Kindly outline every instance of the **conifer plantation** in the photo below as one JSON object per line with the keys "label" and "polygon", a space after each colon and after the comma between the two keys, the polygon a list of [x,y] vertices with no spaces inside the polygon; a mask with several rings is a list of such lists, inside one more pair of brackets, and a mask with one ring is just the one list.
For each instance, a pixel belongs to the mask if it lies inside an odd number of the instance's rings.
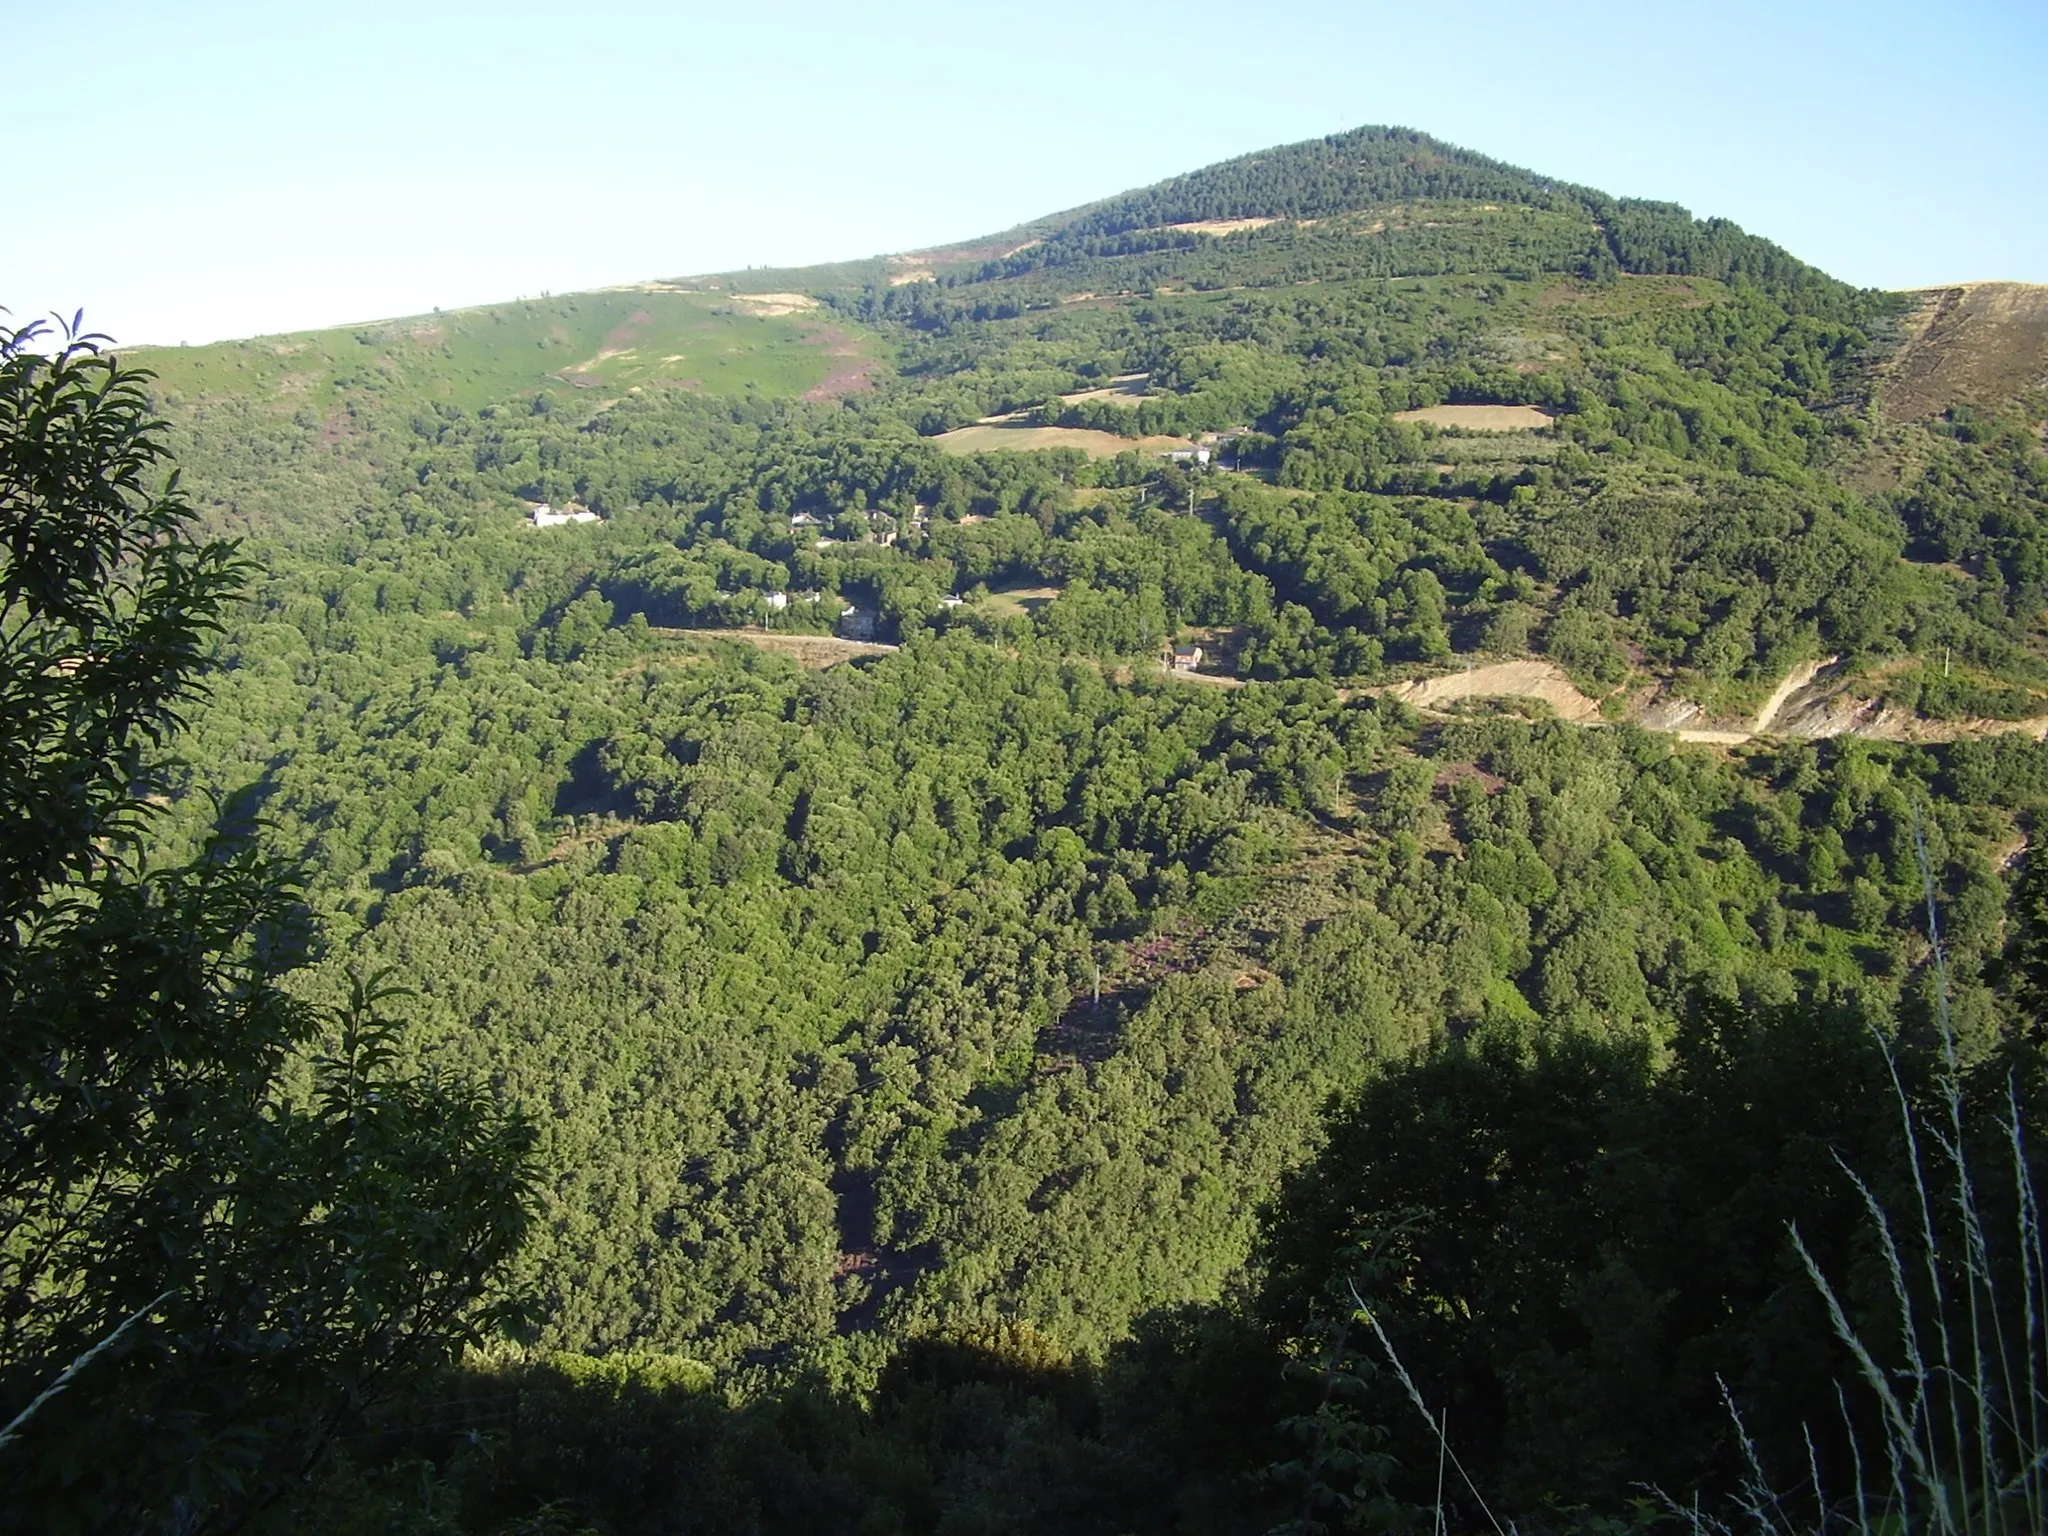
{"label": "conifer plantation", "polygon": [[2037,1193],[2048,1129],[2048,889],[2030,845],[2048,805],[2048,364],[2026,328],[1943,323],[1982,294],[1861,291],[1726,221],[1561,183],[1398,129],[1371,128],[1251,155],[961,246],[819,267],[702,277],[208,347],[122,350],[70,327],[0,333],[0,1531],[1187,1536],[1358,1531],[2037,1531],[2048,1523],[2048,1269]]}

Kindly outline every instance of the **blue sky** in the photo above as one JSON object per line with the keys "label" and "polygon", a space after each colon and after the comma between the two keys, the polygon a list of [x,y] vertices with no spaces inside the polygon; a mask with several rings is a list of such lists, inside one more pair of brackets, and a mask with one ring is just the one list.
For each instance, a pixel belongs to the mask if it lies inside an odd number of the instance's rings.
{"label": "blue sky", "polygon": [[1133,3],[906,4],[350,3],[346,5],[0,0],[12,97],[0,127],[13,204],[0,227],[0,301],[18,317],[83,306],[94,324],[126,341],[193,342],[753,264],[801,264],[969,237],[1262,146],[1373,123],[1401,123],[1549,175],[1731,217],[1846,279],[1893,287],[1982,278],[2048,280],[2048,0],[1953,0],[1947,4],[1627,4]]}

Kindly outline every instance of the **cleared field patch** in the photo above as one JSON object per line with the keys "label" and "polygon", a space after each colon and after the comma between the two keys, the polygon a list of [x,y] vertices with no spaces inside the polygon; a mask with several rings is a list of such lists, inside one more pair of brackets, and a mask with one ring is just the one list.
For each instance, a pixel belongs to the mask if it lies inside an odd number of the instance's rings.
{"label": "cleared field patch", "polygon": [[1248,217],[1239,219],[1222,219],[1189,221],[1165,226],[1172,229],[1192,233],[1220,237],[1235,233],[1266,227],[1281,221],[1274,217]]}
{"label": "cleared field patch", "polygon": [[791,658],[807,670],[820,670],[855,658],[891,654],[900,648],[892,644],[846,640],[834,636],[788,632],[773,632],[757,628],[693,628],[685,629],[656,627],[655,632],[664,636],[699,641],[730,641],[746,644],[762,651]]}
{"label": "cleared field patch", "polygon": [[1440,435],[1431,448],[1439,469],[1452,474],[1460,470],[1485,469],[1494,472],[1511,472],[1526,464],[1547,462],[1555,456],[1559,445],[1551,435],[1525,432]]}
{"label": "cleared field patch", "polygon": [[1007,451],[1039,451],[1064,448],[1078,449],[1092,458],[1109,458],[1125,452],[1161,453],[1189,449],[1192,445],[1183,438],[1157,436],[1134,439],[1092,429],[1032,426],[1010,421],[992,421],[959,428],[930,439],[946,452],[960,454]]}
{"label": "cleared field patch", "polygon": [[1393,420],[1423,422],[1441,427],[1483,432],[1513,432],[1537,430],[1551,425],[1555,414],[1543,408],[1524,405],[1440,405],[1395,413]]}
{"label": "cleared field patch", "polygon": [[1462,699],[1497,697],[1527,697],[1549,704],[1562,719],[1579,722],[1598,718],[1599,703],[1581,693],[1561,668],[1546,660],[1526,659],[1474,667],[1469,670],[1364,690],[1424,708]]}
{"label": "cleared field patch", "polygon": [[2027,390],[2048,385],[2048,286],[1992,281],[1925,291],[1906,343],[1887,366],[1883,398],[1886,414],[1896,420],[1928,419],[1960,403],[1997,410]]}
{"label": "cleared field patch", "polygon": [[1064,589],[1055,585],[1015,586],[991,591],[980,606],[1005,618],[1015,618],[1035,614],[1038,610],[1059,597]]}
{"label": "cleared field patch", "polygon": [[1186,671],[1161,663],[1159,669],[1162,675],[1172,681],[1226,688],[1237,688],[1245,686],[1245,680],[1236,676],[1210,672]]}
{"label": "cleared field patch", "polygon": [[777,316],[820,308],[819,301],[810,295],[792,292],[732,294],[734,301],[745,306],[752,312],[765,316]]}
{"label": "cleared field patch", "polygon": [[1104,400],[1121,405],[1134,405],[1147,397],[1148,374],[1136,373],[1114,377],[1109,385],[1088,390],[1065,394],[1060,397],[1064,402],[1072,404],[1092,400]]}

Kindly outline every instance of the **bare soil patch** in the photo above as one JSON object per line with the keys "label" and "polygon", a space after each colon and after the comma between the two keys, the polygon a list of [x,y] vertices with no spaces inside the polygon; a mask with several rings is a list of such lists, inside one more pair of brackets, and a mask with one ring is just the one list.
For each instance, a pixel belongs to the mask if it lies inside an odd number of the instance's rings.
{"label": "bare soil patch", "polygon": [[1465,698],[1504,697],[1529,697],[1548,703],[1562,720],[1581,721],[1599,718],[1599,703],[1579,691],[1562,669],[1547,661],[1531,659],[1497,663],[1365,691],[1380,693],[1416,706],[1427,707]]}
{"label": "bare soil patch", "polygon": [[1162,662],[1160,668],[1163,675],[1174,681],[1228,688],[1244,687],[1244,680],[1235,676],[1197,671],[1178,670]]}
{"label": "bare soil patch", "polygon": [[1543,408],[1524,405],[1440,405],[1395,413],[1394,420],[1424,422],[1441,427],[1483,432],[1512,432],[1537,430],[1552,425],[1555,414]]}
{"label": "bare soil patch", "polygon": [[1234,233],[1266,227],[1280,221],[1273,217],[1251,217],[1239,219],[1222,219],[1191,221],[1165,226],[1177,230],[1220,237]]}
{"label": "bare soil patch", "polygon": [[[1781,724],[1780,715],[1802,690],[1808,690],[1819,676],[1835,666],[1839,659],[1835,654],[1797,665],[1781,680],[1758,710],[1751,728],[1756,733],[1768,732]],[[1802,699],[1796,702],[1802,706],[1809,701]]]}
{"label": "bare soil patch", "polygon": [[779,316],[801,311],[815,310],[820,307],[818,300],[808,295],[799,293],[756,293],[731,295],[735,302],[744,305],[750,312],[764,316]]}
{"label": "bare soil patch", "polygon": [[1729,746],[1743,745],[1751,740],[1751,732],[1709,729],[1691,729],[1681,728],[1673,733],[1679,740],[1690,743]]}

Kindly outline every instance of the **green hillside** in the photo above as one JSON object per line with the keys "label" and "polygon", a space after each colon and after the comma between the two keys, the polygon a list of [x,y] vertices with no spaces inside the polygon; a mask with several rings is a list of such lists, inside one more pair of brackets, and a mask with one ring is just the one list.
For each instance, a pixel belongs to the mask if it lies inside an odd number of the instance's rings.
{"label": "green hillside", "polygon": [[[1201,1533],[1362,1529],[1483,1528],[1472,1490],[1434,1493],[1440,1454],[1345,1297],[1382,1309],[1484,1494],[1527,1530],[1651,1529],[1644,1486],[1725,1502],[1748,1475],[1726,1400],[1748,1415],[1777,1484],[1860,1475],[1837,1384],[1855,1369],[1783,1235],[1794,1220],[1899,1366],[1859,1197],[1823,1148],[1847,1148],[1900,1191],[1884,1040],[1909,1094],[2039,1098],[2044,914],[2027,856],[2048,806],[2048,407],[2024,337],[1973,373],[1914,298],[1852,288],[1727,222],[1553,182],[1400,129],[1365,129],[1254,154],[965,245],[808,269],[732,274],[205,348],[137,350],[204,527],[240,537],[255,569],[219,640],[216,686],[177,740],[150,858],[202,860],[222,818],[291,865],[322,937],[287,985],[324,1003],[373,974],[409,988],[399,1058],[515,1103],[533,1118],[541,1195],[514,1273],[534,1321],[389,1404],[337,1408],[341,1449],[276,1507],[301,1529]],[[535,527],[538,501],[603,521]]]}
{"label": "green hillside", "polygon": [[860,340],[805,308],[735,297],[724,291],[650,285],[640,289],[579,294],[198,347],[136,349],[133,358],[156,373],[171,405],[228,397],[268,401],[281,410],[331,411],[345,403],[448,404],[468,411],[521,394],[546,394],[572,401],[584,390],[603,396],[665,386],[709,393],[789,397],[820,389],[866,356]]}

